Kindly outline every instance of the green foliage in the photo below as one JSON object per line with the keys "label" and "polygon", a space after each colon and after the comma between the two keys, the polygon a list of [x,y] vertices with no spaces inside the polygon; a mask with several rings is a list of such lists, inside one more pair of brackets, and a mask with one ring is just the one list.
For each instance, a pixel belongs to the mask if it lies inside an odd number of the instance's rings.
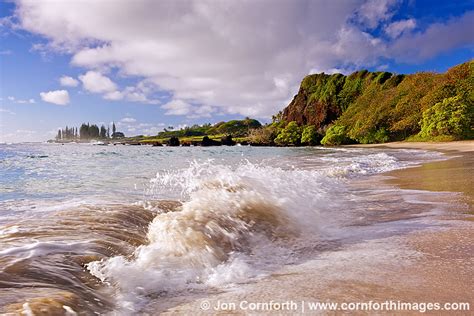
{"label": "green foliage", "polygon": [[333,125],[327,130],[325,135],[321,141],[321,144],[328,146],[332,146],[344,144],[349,143],[350,141],[346,134],[346,127],[341,125]]}
{"label": "green foliage", "polygon": [[260,128],[262,123],[254,119],[247,118],[243,120],[232,120],[224,123],[220,123],[219,125],[214,127],[207,132],[213,134],[227,134],[235,136],[242,136],[247,135],[251,129]]}
{"label": "green foliage", "polygon": [[301,137],[301,143],[307,145],[315,145],[319,143],[319,136],[314,125],[309,125],[305,127],[304,128]]}
{"label": "green foliage", "polygon": [[380,129],[367,132],[366,134],[356,139],[359,143],[366,144],[380,143],[384,143],[388,141],[389,140],[389,136],[387,130],[384,128],[380,128]]}
{"label": "green foliage", "polygon": [[297,123],[293,121],[292,120],[285,128],[281,130],[277,137],[276,136],[275,142],[280,145],[298,145],[300,144],[301,136],[301,130]]}
{"label": "green foliage", "polygon": [[183,128],[179,130],[170,130],[166,129],[162,132],[158,133],[158,137],[163,138],[177,137],[179,138],[197,136],[216,135],[221,134],[225,134],[240,137],[244,136],[248,136],[249,132],[253,129],[261,127],[261,123],[254,119],[247,118],[243,120],[233,120],[226,122],[219,122],[212,126],[211,124],[195,125],[188,127]]}
{"label": "green foliage", "polygon": [[278,128],[272,124],[258,129],[254,129],[250,131],[249,138],[250,143],[260,145],[267,145],[272,144],[274,143],[274,139],[277,137],[278,133]]}
{"label": "green foliage", "polygon": [[[311,124],[323,129],[332,124],[333,128],[328,130],[329,135],[325,140],[327,144],[335,144],[350,141],[365,143],[374,143],[406,139],[418,135],[428,138],[447,139],[441,135],[457,138],[467,138],[474,137],[472,122],[472,105],[474,101],[474,60],[450,68],[445,74],[425,72],[407,75],[393,74],[389,72],[369,72],[365,70],[355,72],[349,76],[320,74],[309,75],[302,80],[300,91],[288,108],[284,110],[282,120],[293,120],[300,125]],[[438,103],[448,102],[452,105],[444,107]],[[452,98],[457,96],[463,99],[455,102]],[[460,104],[464,104],[467,108],[460,109]],[[340,136],[346,137],[341,142]],[[428,110],[435,107],[432,111]]]}
{"label": "green foliage", "polygon": [[384,84],[388,79],[392,77],[392,73],[388,72],[379,72],[381,73],[377,73],[375,80],[378,84]]}
{"label": "green foliage", "polygon": [[471,103],[469,99],[458,96],[446,98],[441,102],[436,103],[434,106],[424,111],[421,123],[421,130],[419,134],[422,138],[428,138],[439,136],[452,136],[457,139],[460,139],[468,137],[472,134],[472,128],[474,113],[472,101]]}

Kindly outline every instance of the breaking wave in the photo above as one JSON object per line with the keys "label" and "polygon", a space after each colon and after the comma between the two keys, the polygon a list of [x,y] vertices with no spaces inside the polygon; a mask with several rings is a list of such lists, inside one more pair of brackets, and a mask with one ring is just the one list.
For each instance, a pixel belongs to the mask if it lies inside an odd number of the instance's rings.
{"label": "breaking wave", "polygon": [[150,193],[156,196],[167,190],[179,193],[183,201],[181,206],[173,211],[159,213],[150,224],[147,235],[148,243],[137,248],[132,257],[118,256],[90,263],[87,267],[93,275],[117,288],[126,307],[133,308],[132,297],[158,292],[165,292],[242,282],[262,274],[279,259],[291,256],[291,246],[302,233],[308,241],[311,234],[315,236],[321,231],[319,226],[321,213],[331,208],[334,203],[329,199],[329,195],[340,189],[339,181],[316,171],[292,170],[258,165],[247,162],[233,168],[208,161],[203,163],[194,162],[185,170],[159,173],[151,182]]}
{"label": "breaking wave", "polygon": [[[306,247],[342,221],[336,218],[344,213],[336,211],[344,209],[347,191],[343,178],[357,174],[371,174],[400,168],[402,164],[393,157],[383,153],[347,159],[347,165],[342,158],[333,167],[307,170],[272,165],[268,163],[256,164],[246,161],[234,166],[219,164],[212,160],[191,163],[189,167],[181,170],[172,169],[158,173],[150,182],[148,194],[151,201],[167,196],[181,201],[180,206],[172,210],[160,211],[149,225],[146,244],[139,246],[131,257],[119,256],[89,263],[87,267],[94,276],[114,287],[123,308],[135,311],[140,300],[153,293],[164,293],[210,287],[227,286],[264,275],[274,267],[292,262],[298,254],[297,247]],[[331,157],[319,157],[328,164]]]}

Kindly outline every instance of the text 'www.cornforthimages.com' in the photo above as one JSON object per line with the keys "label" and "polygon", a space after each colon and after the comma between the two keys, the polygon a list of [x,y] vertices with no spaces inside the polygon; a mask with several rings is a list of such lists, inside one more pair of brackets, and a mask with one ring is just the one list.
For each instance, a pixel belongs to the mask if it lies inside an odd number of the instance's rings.
{"label": "text 'www.cornforthimages.com'", "polygon": [[238,302],[224,301],[212,301],[204,300],[199,304],[202,311],[238,311],[261,312],[266,312],[297,311],[302,313],[316,311],[410,311],[422,313],[433,311],[470,311],[470,304],[466,302],[448,302],[444,303],[436,302],[410,302],[394,301],[390,300],[381,302],[370,301],[366,302],[345,302],[341,303],[333,302],[297,301],[292,300],[286,301],[278,301],[256,302],[243,300]]}

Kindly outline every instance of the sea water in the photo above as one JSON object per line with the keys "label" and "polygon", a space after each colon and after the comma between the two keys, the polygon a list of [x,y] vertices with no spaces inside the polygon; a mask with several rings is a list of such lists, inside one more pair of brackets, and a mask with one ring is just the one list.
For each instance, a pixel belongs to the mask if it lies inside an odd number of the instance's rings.
{"label": "sea water", "polygon": [[53,313],[86,314],[114,312],[124,314],[137,314],[155,301],[166,302],[177,296],[192,299],[193,295],[216,289],[224,291],[266,278],[279,269],[308,261],[320,255],[335,252],[345,244],[369,240],[422,227],[419,216],[407,211],[408,199],[400,198],[402,190],[371,185],[374,177],[388,171],[415,166],[426,161],[445,159],[443,154],[418,150],[314,147],[286,148],[238,146],[206,147],[95,146],[90,144],[13,144],[0,146],[0,311],[32,313],[43,310]]}

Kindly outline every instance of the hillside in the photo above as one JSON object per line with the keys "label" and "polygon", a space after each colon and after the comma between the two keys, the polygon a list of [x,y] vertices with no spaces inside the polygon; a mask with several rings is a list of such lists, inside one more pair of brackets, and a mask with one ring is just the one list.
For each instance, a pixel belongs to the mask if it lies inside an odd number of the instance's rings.
{"label": "hillside", "polygon": [[370,72],[366,70],[359,71],[347,76],[340,74],[327,75],[323,73],[310,75],[303,79],[298,93],[287,107],[277,117],[284,125],[294,121],[300,128],[311,125],[323,139],[321,143],[329,145],[345,143],[374,143],[415,138],[421,140],[448,140],[473,138],[474,96],[474,61],[470,61],[453,67],[443,74],[427,72],[408,75],[393,74],[389,72]]}

